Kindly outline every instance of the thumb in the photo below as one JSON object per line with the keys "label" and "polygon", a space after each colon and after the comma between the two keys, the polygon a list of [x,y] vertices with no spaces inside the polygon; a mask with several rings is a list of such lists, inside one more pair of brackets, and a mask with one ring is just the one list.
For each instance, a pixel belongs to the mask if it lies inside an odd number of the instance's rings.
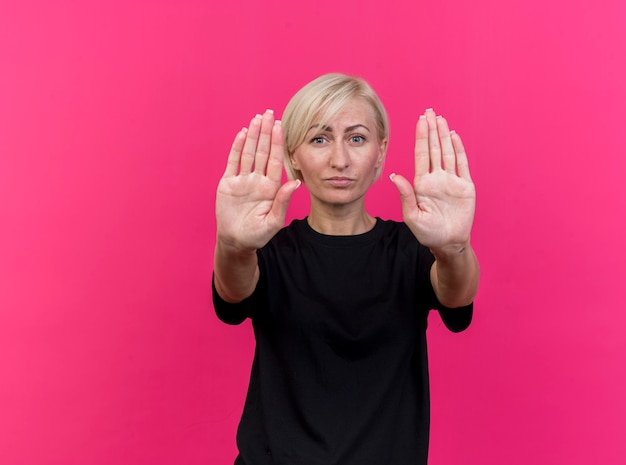
{"label": "thumb", "polygon": [[277,192],[270,213],[270,215],[280,220],[281,224],[284,221],[289,203],[295,191],[300,187],[302,182],[298,179],[289,181],[282,185]]}
{"label": "thumb", "polygon": [[392,173],[389,177],[392,182],[396,187],[400,195],[402,206],[403,211],[406,212],[410,211],[416,208],[417,204],[415,193],[411,184],[404,176]]}

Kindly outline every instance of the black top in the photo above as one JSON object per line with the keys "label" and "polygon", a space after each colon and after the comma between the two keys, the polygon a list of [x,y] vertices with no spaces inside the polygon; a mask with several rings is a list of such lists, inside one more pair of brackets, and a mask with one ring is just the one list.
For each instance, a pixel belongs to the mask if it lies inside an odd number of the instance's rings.
{"label": "black top", "polygon": [[427,317],[430,309],[438,309],[446,326],[455,332],[465,329],[471,321],[472,305],[459,309],[445,309],[438,303],[430,281],[430,269],[434,259],[430,251],[418,242],[405,224],[377,219],[375,227],[367,233],[354,236],[330,236],[317,233],[303,220],[296,220],[282,230],[259,253],[260,281],[252,296],[237,305],[224,302],[214,290],[213,299],[218,318],[235,325],[251,317],[257,343],[248,394],[237,437],[240,454],[235,463],[239,465],[279,464],[284,465],[413,465],[426,464],[429,428],[429,396],[426,336]]}

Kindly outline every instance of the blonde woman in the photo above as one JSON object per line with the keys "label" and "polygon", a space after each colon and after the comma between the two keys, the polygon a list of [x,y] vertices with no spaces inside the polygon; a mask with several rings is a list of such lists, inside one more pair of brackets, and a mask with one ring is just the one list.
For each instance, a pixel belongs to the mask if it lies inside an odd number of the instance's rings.
{"label": "blonde woman", "polygon": [[[283,464],[288,465],[411,465],[427,463],[429,428],[429,395],[426,332],[428,311],[438,309],[447,328],[459,332],[470,324],[479,277],[479,266],[469,240],[475,208],[475,191],[460,136],[449,130],[446,120],[427,109],[416,124],[415,173],[413,184],[399,174],[390,176],[400,195],[404,222],[384,220],[365,210],[365,194],[382,172],[388,145],[388,120],[384,107],[371,87],[362,79],[339,74],[326,74],[306,85],[289,101],[281,124],[269,110],[255,118],[236,135],[216,197],[217,229],[212,297],[218,317],[231,325],[251,318],[257,343],[248,393],[237,437],[239,452],[235,465]],[[309,215],[283,227],[290,196],[304,183],[311,198]],[[282,184],[283,167],[290,179]]]}

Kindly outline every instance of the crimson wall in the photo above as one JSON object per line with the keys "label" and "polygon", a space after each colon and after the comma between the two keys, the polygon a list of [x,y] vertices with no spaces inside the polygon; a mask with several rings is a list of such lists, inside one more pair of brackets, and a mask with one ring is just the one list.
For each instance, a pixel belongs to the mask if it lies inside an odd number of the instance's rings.
{"label": "crimson wall", "polygon": [[[625,464],[626,316],[624,309],[624,213],[626,209],[624,140],[626,8],[621,0],[593,1],[486,0],[442,2],[323,0],[312,3],[281,1],[25,1],[3,1],[0,7],[0,464],[230,464],[235,456],[235,432],[245,396],[254,342],[249,324],[231,328],[218,322],[211,308],[210,283],[215,226],[213,197],[234,134],[256,113],[272,107],[279,116],[292,93],[318,75],[335,70],[366,77],[378,91],[391,115],[391,140],[385,171],[411,176],[415,120],[427,107],[445,115],[465,142],[479,198],[473,240],[483,268],[473,327],[458,336],[447,332],[434,314],[429,329],[432,395],[431,464]],[[367,198],[371,214],[401,219],[399,194],[384,175]],[[307,190],[299,189],[290,208],[289,219],[307,214]]]}

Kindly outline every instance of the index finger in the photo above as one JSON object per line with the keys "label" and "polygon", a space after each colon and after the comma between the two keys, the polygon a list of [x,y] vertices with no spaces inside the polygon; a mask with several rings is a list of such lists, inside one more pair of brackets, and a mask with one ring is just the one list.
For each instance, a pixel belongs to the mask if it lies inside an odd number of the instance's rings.
{"label": "index finger", "polygon": [[282,175],[284,160],[284,151],[283,130],[282,125],[280,120],[276,120],[272,128],[271,145],[267,166],[267,177],[272,180],[278,182],[282,181]]}
{"label": "index finger", "polygon": [[415,159],[415,176],[418,177],[429,173],[430,165],[429,147],[428,138],[428,124],[424,115],[421,114],[416,125]]}

